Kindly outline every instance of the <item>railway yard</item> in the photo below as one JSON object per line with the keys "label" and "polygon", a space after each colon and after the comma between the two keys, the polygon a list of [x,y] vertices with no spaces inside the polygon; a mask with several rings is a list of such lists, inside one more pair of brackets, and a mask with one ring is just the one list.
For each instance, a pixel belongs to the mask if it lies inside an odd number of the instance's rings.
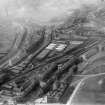
{"label": "railway yard", "polygon": [[[89,14],[90,18],[84,13],[79,16],[78,12],[76,16],[72,17],[74,18],[65,22],[65,23],[55,26],[56,25],[48,26],[44,26],[37,29],[33,29],[36,27],[26,26],[26,24],[22,26],[22,32],[16,34],[9,49],[5,52],[0,50],[1,51],[0,56],[0,105],[41,105],[45,104],[48,105],[52,104],[59,105],[85,105],[86,101],[88,103],[86,105],[95,105],[90,102],[96,103],[96,105],[102,105],[99,103],[105,104],[103,97],[105,97],[103,93],[105,92],[104,88],[105,79],[103,79],[105,75],[105,29],[99,24],[101,20],[96,18],[94,19]],[[90,16],[94,20],[91,21]],[[94,14],[96,15],[99,14],[95,12]],[[95,99],[98,97],[99,100]],[[85,10],[81,12],[86,12]],[[101,26],[98,27],[97,24]],[[94,97],[95,101],[93,102]],[[89,99],[86,97],[90,97]]]}
{"label": "railway yard", "polygon": [[31,103],[42,104],[52,104],[50,103],[66,104],[68,100],[71,96],[77,85],[83,78],[93,74],[103,73],[105,72],[104,67],[105,57],[104,52],[105,54],[105,42],[104,37],[96,36],[91,36],[93,37],[87,36],[88,37],[79,36],[81,37],[74,35],[76,36],[59,37],[55,36],[58,34],[54,33],[55,32],[46,33],[45,29],[41,29],[39,35],[40,33],[40,38],[29,46],[25,48],[24,46],[25,44],[25,39],[27,34],[27,30],[24,31],[23,36],[23,40],[21,37],[21,40],[17,48],[12,47],[14,48],[6,56],[1,59],[0,64],[1,71],[0,78],[0,97],[3,103],[5,100],[19,104]]}

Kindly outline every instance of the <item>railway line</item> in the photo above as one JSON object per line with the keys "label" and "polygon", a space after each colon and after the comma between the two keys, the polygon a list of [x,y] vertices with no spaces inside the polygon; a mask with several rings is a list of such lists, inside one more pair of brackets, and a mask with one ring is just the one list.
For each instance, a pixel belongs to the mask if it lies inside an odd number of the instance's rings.
{"label": "railway line", "polygon": [[[49,92],[53,92],[54,88],[54,84],[57,90],[58,89],[57,86],[58,84],[62,84],[63,83],[67,84],[65,88],[60,94],[61,94],[58,99],[58,101],[60,100],[64,90],[67,88],[69,88],[71,81],[68,84],[68,79],[71,79],[72,81],[72,74],[76,74],[74,73],[78,72],[78,64],[79,64],[84,61],[83,55],[88,51],[93,48],[98,46],[99,44],[104,42],[104,40],[103,39],[91,38],[87,40],[86,40],[82,43],[78,44],[70,49],[71,45],[72,44],[67,44],[67,45],[66,49],[62,52],[60,54],[60,52],[56,55],[44,57],[46,58],[39,61],[37,57],[39,53],[40,56],[40,53],[38,52],[43,52],[50,44],[54,42],[57,45],[58,42],[50,40],[50,41],[48,40],[44,46],[43,48],[43,46],[35,52],[33,54],[29,60],[23,68],[21,72],[15,76],[13,76],[6,81],[7,82],[2,82],[0,87],[1,91],[1,97],[2,95],[5,96],[7,91],[10,97],[14,97],[16,100],[21,102],[26,99],[27,99],[28,96],[26,95],[30,94],[31,91],[34,91],[34,98],[39,98],[49,94]],[[35,65],[35,67],[31,68],[29,68],[29,66],[32,62],[33,66]],[[20,81],[23,80],[25,81],[25,83]],[[35,91],[38,92],[35,96]],[[12,70],[12,67],[10,67],[10,70]],[[48,68],[48,65],[52,65],[50,66]],[[18,82],[18,83],[16,82],[17,80]],[[61,44],[61,41],[60,42]],[[29,84],[31,85],[28,85]]]}
{"label": "railway line", "polygon": [[[20,41],[17,48],[16,48],[15,44],[12,48],[14,48],[11,52],[7,54],[7,56],[2,59],[1,58],[0,65],[1,70],[0,73],[0,97],[3,98],[10,97],[18,103],[25,103],[28,101],[35,101],[40,98],[47,97],[48,103],[52,102],[58,103],[62,103],[64,104],[70,96],[75,88],[74,85],[72,85],[76,78],[74,79],[75,76],[86,72],[79,70],[79,66],[90,61],[91,61],[90,58],[96,56],[98,52],[99,53],[104,50],[105,42],[103,37],[96,37],[98,36],[83,38],[79,38],[75,37],[71,39],[66,39],[64,40],[59,38],[59,39],[54,37],[52,33],[46,36],[46,34],[45,30],[41,32],[41,37],[30,46],[27,48],[23,49],[24,47],[25,40],[27,37],[27,30],[25,30],[21,40]],[[15,40],[14,40],[14,44],[17,41]],[[68,96],[65,98],[66,94]],[[84,69],[86,69],[85,66]]]}

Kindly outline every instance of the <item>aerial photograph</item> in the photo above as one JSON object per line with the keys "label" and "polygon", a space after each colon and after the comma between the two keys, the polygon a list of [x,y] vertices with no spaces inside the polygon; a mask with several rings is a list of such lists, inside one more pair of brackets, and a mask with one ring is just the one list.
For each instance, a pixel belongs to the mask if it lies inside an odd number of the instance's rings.
{"label": "aerial photograph", "polygon": [[105,0],[0,0],[0,105],[105,105]]}

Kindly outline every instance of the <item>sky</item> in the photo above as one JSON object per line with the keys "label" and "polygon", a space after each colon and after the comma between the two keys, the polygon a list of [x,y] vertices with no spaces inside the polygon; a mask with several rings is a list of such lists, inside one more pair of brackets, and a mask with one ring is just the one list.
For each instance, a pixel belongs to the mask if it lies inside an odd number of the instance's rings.
{"label": "sky", "polygon": [[44,24],[48,23],[49,21],[55,18],[59,19],[58,20],[66,17],[67,16],[72,14],[75,10],[76,9],[80,9],[83,5],[94,6],[99,5],[101,0],[0,0],[0,11],[2,16],[6,17],[10,17],[11,19],[14,18],[25,19],[27,21],[33,20],[35,23]]}

